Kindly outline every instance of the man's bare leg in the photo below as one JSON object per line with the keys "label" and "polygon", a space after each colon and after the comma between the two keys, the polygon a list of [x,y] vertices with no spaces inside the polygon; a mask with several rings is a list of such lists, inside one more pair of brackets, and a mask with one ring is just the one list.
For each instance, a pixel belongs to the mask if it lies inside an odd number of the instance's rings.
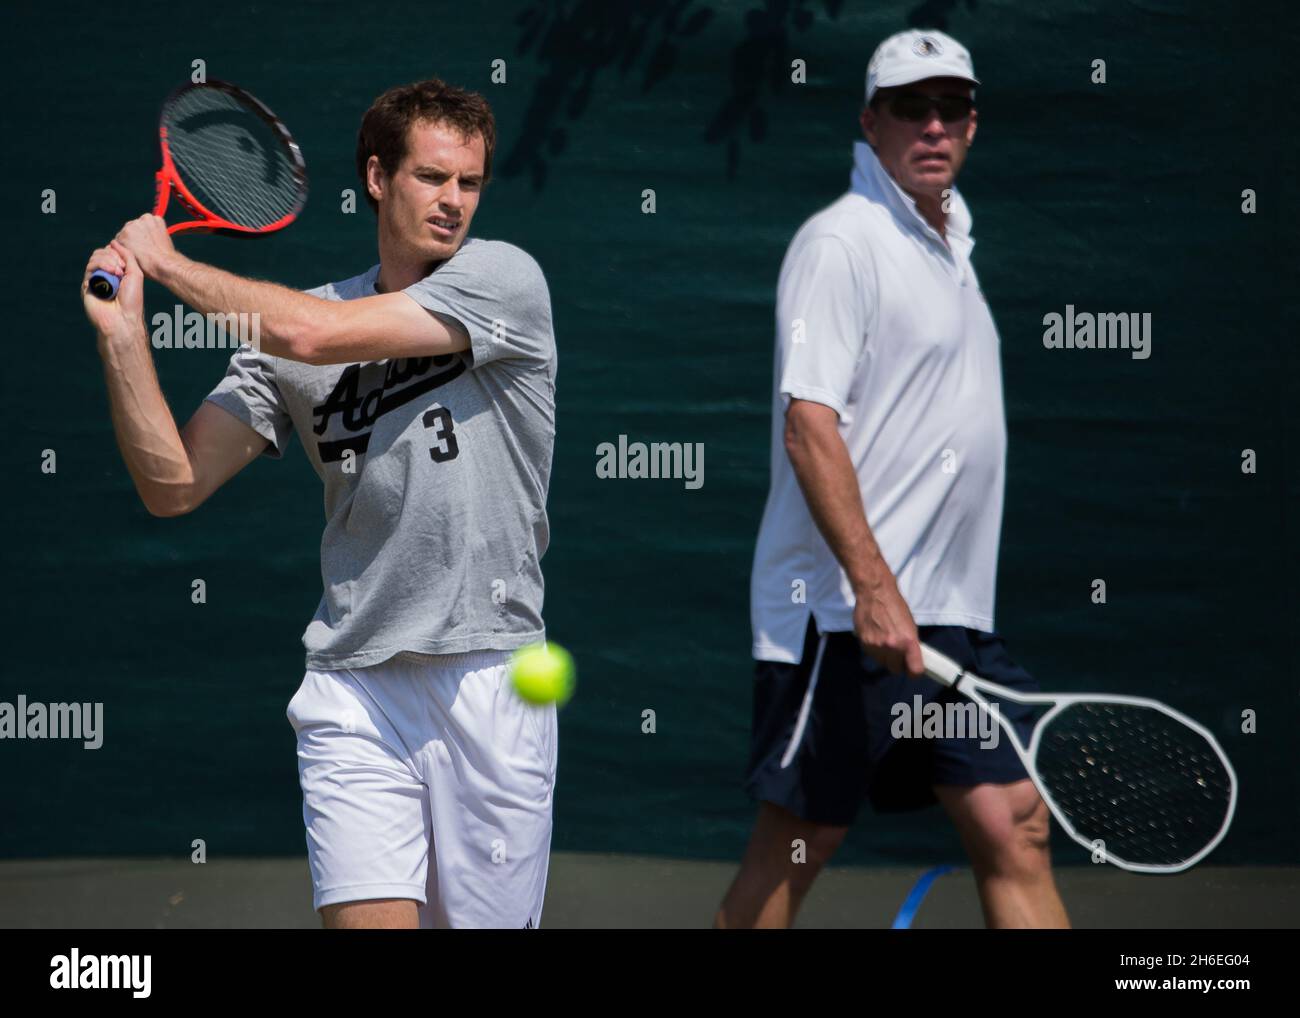
{"label": "man's bare leg", "polygon": [[[816,876],[842,842],[848,828],[812,823],[775,804],[762,802],[740,869],[715,916],[714,928],[789,928]],[[804,853],[796,853],[795,841],[801,841],[805,847]]]}
{"label": "man's bare leg", "polygon": [[323,906],[320,910],[324,927],[330,929],[418,929],[418,902],[408,899],[377,899],[373,900],[346,902]]}
{"label": "man's bare leg", "polygon": [[1032,782],[1026,779],[1006,785],[984,784],[969,787],[936,786],[935,791],[958,830],[973,867],[985,919],[988,928],[1069,928],[1069,921],[1052,875],[1049,844],[1050,814]]}

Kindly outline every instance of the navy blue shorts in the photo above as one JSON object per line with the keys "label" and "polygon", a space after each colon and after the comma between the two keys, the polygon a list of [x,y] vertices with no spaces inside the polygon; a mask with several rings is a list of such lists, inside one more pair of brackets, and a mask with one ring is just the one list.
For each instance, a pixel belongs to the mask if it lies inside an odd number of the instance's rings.
{"label": "navy blue shorts", "polygon": [[[984,783],[1007,784],[1028,777],[1005,732],[998,727],[996,746],[982,745],[981,736],[945,737],[958,729],[912,738],[920,729],[908,728],[909,737],[895,738],[895,704],[903,702],[916,714],[914,697],[922,697],[920,717],[938,712],[925,704],[970,704],[968,698],[929,679],[892,674],[864,652],[853,632],[828,632],[818,664],[819,635],[811,618],[800,664],[757,661],[750,758],[745,789],[752,797],[781,806],[807,821],[839,826],[850,826],[865,798],[877,812],[902,812],[935,804],[934,785],[971,786]],[[1001,636],[953,626],[920,626],[920,639],[972,672],[1016,690],[1039,691],[1034,678],[1010,659]],[[1003,701],[998,707],[1026,741],[1034,707]],[[967,709],[964,716],[987,725],[977,709]]]}

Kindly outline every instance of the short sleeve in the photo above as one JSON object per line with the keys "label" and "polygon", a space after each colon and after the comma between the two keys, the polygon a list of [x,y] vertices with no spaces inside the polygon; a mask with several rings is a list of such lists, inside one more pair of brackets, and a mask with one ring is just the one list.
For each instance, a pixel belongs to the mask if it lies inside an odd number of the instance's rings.
{"label": "short sleeve", "polygon": [[232,356],[225,375],[206,399],[241,420],[269,442],[264,454],[276,459],[282,456],[293,429],[291,418],[275,380],[274,360],[243,344]]}
{"label": "short sleeve", "polygon": [[469,335],[474,368],[496,361],[518,358],[548,364],[554,353],[550,298],[544,275],[534,259],[519,248],[501,241],[469,241],[449,260],[439,265],[431,274],[403,291],[428,311],[457,320]]}
{"label": "short sleeve", "polygon": [[856,370],[866,339],[870,279],[844,242],[836,237],[824,236],[809,239],[790,251],[782,268],[777,297],[778,388],[783,397],[813,401],[833,408],[842,419],[849,419],[848,409]]}

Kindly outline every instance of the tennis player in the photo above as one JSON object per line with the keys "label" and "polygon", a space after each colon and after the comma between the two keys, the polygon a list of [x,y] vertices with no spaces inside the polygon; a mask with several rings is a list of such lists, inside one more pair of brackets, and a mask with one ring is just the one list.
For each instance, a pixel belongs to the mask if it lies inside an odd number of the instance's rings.
{"label": "tennis player", "polygon": [[[151,514],[169,517],[193,511],[260,453],[279,459],[295,431],[324,486],[323,597],[304,635],[306,674],[286,713],[295,730],[314,902],[328,927],[536,927],[540,921],[549,856],[557,743],[555,710],[525,706],[506,677],[509,651],[544,638],[541,558],[548,544],[546,500],[553,448],[556,359],[548,287],[536,261],[512,244],[468,236],[491,169],[495,139],[494,116],[484,98],[433,79],[388,90],[365,113],[358,140],[356,169],[378,221],[379,263],[358,275],[305,293],[235,275],[178,254],[158,216],[136,218],[87,263],[124,276],[117,301],[84,300],[104,361],[114,429],[137,490]],[[143,317],[142,277],[153,278],[200,312],[259,314],[261,349],[240,348],[223,378],[182,430],[178,430],[155,376]]]}
{"label": "tennis player", "polygon": [[973,64],[965,47],[938,31],[905,31],[884,41],[870,60],[849,192],[806,222],[789,245],[778,282],[770,490],[756,547],[750,588],[756,684],[747,788],[761,803],[746,855],[714,921],[718,927],[788,927],[818,873],[839,847],[865,799],[879,812],[943,803],[970,856],[987,924],[994,927],[1060,927],[1068,924],[1049,866],[1049,813],[1010,745],[941,728],[937,738],[917,738],[908,712],[961,697],[922,676],[921,640],[995,682],[1022,689],[1036,688],[994,630],[994,592],[1003,499],[1006,440],[997,333],[971,263],[971,213],[953,186],[976,133]]}

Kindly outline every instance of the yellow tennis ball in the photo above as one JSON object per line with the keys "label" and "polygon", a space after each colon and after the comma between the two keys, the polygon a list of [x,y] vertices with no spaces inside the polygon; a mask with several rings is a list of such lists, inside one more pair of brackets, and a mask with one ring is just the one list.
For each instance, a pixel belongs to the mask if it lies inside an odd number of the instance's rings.
{"label": "yellow tennis ball", "polygon": [[552,642],[529,645],[517,651],[511,658],[510,671],[513,686],[520,697],[529,703],[540,706],[554,703],[560,707],[571,697],[575,686],[575,669],[572,657],[564,648]]}

